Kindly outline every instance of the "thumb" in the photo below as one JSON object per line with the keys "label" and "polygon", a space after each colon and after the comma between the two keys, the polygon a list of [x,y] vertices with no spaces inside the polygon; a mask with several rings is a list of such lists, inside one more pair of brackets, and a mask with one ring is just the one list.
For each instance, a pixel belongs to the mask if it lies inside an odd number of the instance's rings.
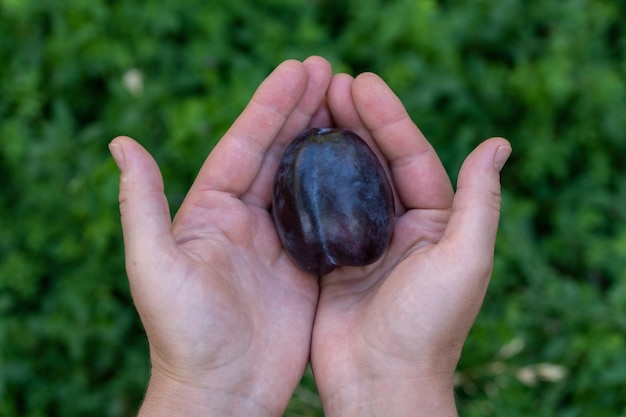
{"label": "thumb", "polygon": [[164,185],[157,163],[152,157],[140,144],[128,137],[116,137],[109,145],[109,149],[121,172],[119,198],[119,203],[126,256],[126,265],[129,276],[136,275],[132,272],[143,265],[150,266],[149,258],[154,254],[162,252],[161,247],[168,240],[172,240],[171,229],[171,219],[168,205],[164,192]]}
{"label": "thumb", "polygon": [[501,200],[500,171],[506,162],[511,153],[512,149],[508,141],[502,138],[492,138],[479,145],[465,160],[459,173],[457,184],[457,190],[454,198],[450,220],[445,233],[445,238],[453,247],[458,256],[467,261],[466,265],[478,269],[478,273],[483,276],[490,277],[493,261],[493,255],[500,214]]}

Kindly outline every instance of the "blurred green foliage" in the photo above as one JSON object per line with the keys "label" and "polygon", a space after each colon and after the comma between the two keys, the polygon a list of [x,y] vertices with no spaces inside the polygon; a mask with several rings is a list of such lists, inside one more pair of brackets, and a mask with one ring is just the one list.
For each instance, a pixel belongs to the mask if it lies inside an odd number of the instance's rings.
{"label": "blurred green foliage", "polygon": [[[146,340],[131,301],[125,277],[117,201],[118,174],[105,145],[118,133],[138,138],[158,159],[174,212],[205,156],[242,109],[261,80],[282,60],[318,54],[330,60],[336,72],[376,71],[397,91],[413,118],[439,152],[453,179],[469,151],[488,136],[503,135],[513,143],[514,153],[503,174],[503,210],[493,278],[484,306],[468,340],[457,373],[457,398],[462,416],[618,416],[626,409],[626,137],[626,3],[608,0],[391,0],[242,1],[148,0],[143,2],[59,0],[0,0],[0,263],[0,415],[10,417],[103,415],[133,416],[142,397],[149,370]],[[322,416],[311,372],[307,372],[289,407],[286,416]]]}

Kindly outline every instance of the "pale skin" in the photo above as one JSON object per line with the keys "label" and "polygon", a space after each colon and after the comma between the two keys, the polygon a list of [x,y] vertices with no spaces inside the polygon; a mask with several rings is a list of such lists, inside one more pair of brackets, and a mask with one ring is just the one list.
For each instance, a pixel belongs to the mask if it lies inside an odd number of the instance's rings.
{"label": "pale skin", "polygon": [[[129,137],[116,137],[109,147],[121,170],[120,205],[128,274],[132,295],[148,337],[153,370],[139,416],[281,416],[310,360],[326,416],[456,416],[452,379],[465,340],[484,298],[491,272],[500,205],[499,172],[512,150],[508,142],[500,137],[484,141],[467,157],[459,174],[456,193],[435,151],[411,120],[400,101],[379,76],[367,72],[354,78],[345,74],[333,74],[329,63],[318,56],[299,62],[291,59],[278,66],[259,87],[246,108],[207,158],[173,221],[169,212],[159,168],[149,153]],[[273,176],[285,146],[305,127],[348,127],[366,140],[386,166],[396,193],[396,222],[391,244],[381,259],[369,266],[338,269],[319,279],[298,269],[281,246],[270,215]]]}

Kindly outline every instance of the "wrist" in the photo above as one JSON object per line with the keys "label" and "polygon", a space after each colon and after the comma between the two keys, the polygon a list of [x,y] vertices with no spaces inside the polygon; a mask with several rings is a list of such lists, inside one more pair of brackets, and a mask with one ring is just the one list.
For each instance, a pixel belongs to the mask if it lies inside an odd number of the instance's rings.
{"label": "wrist", "polygon": [[452,378],[421,379],[409,378],[396,378],[390,377],[371,380],[362,380],[340,387],[336,392],[320,394],[326,417],[347,417],[356,416],[360,417],[375,416],[398,417],[419,417],[423,416],[436,417],[458,417],[455,403],[453,382]]}
{"label": "wrist", "polygon": [[218,382],[214,385],[205,383],[192,383],[174,379],[153,370],[144,399],[137,417],[173,417],[180,416],[191,417],[200,416],[204,417],[219,416],[245,416],[262,417],[281,416],[281,412],[273,413],[264,407],[261,403],[246,395],[243,389],[220,387]]}

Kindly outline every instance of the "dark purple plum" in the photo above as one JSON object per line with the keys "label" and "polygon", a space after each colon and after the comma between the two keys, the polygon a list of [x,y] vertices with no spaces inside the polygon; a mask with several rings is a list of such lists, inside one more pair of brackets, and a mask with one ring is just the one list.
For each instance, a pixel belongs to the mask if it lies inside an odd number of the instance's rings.
{"label": "dark purple plum", "polygon": [[339,266],[361,266],[370,264],[379,259],[388,246],[392,233],[394,218],[394,201],[392,188],[385,171],[377,157],[361,137],[349,130],[334,128],[312,128],[301,132],[286,149],[275,176],[272,209],[275,224],[283,246],[294,261],[306,271],[321,276],[329,273]]}

